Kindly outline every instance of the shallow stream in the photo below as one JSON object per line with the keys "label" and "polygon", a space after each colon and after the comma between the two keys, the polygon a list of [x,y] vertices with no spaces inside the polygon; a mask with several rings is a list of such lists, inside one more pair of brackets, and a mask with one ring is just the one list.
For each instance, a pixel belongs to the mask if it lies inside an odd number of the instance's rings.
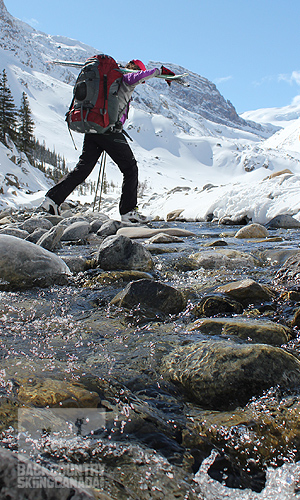
{"label": "shallow stream", "polygon": [[[97,489],[119,499],[177,498],[234,499],[287,499],[300,497],[299,451],[291,446],[280,456],[274,452],[274,461],[262,468],[263,460],[249,471],[237,466],[242,460],[231,460],[235,449],[243,456],[250,452],[241,444],[252,439],[247,426],[238,425],[239,435],[234,443],[232,436],[223,436],[233,451],[224,454],[224,447],[217,448],[214,440],[198,444],[187,436],[194,433],[192,423],[218,419],[218,426],[222,418],[221,412],[210,412],[188,401],[177,387],[164,380],[158,370],[161,358],[175,347],[200,336],[197,332],[188,332],[187,327],[194,319],[193,308],[203,296],[221,284],[249,277],[262,284],[270,285],[276,271],[290,254],[299,248],[300,230],[270,230],[270,237],[281,237],[282,241],[257,241],[234,239],[237,226],[221,226],[211,223],[173,223],[153,223],[154,227],[175,227],[187,229],[196,235],[175,243],[155,245],[153,252],[155,268],[152,274],[156,279],[183,291],[187,299],[187,307],[181,314],[171,317],[137,308],[127,311],[110,305],[111,299],[125,287],[128,278],[102,272],[96,268],[80,273],[67,285],[0,292],[1,395],[0,406],[2,445],[25,453],[39,463],[53,469],[63,463],[82,464],[100,460],[103,465],[102,482]],[[87,398],[81,416],[85,418],[84,409],[92,417],[92,408],[101,410],[103,420],[99,428],[87,429],[85,433],[69,436],[59,432],[39,438],[27,434],[27,446],[18,444],[16,432],[17,411],[30,407],[33,420],[38,407],[50,411],[54,409],[81,407],[83,398]],[[217,240],[227,242],[228,248],[254,255],[258,264],[251,267],[197,269],[191,270],[184,268],[184,259]],[[265,304],[261,309],[249,306],[245,316],[261,316],[288,325],[298,304],[287,302]],[[283,398],[274,387],[267,393],[251,401],[252,416],[258,420]],[[90,245],[65,245],[57,252],[60,256],[75,255],[92,259],[98,247]],[[295,337],[285,348],[300,359],[300,341],[296,330]],[[278,421],[278,433],[283,435],[285,424]],[[25,434],[31,426],[25,423]],[[40,418],[51,418],[47,413]]]}

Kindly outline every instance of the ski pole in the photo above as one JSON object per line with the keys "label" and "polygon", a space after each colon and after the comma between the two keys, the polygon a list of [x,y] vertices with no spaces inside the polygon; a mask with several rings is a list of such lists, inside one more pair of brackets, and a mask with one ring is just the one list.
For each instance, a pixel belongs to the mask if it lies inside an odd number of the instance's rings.
{"label": "ski pole", "polygon": [[105,153],[104,150],[101,156],[99,172],[97,182],[95,194],[93,205],[92,211],[94,212],[98,190],[99,185],[101,176],[103,163],[103,158]]}
{"label": "ski pole", "polygon": [[103,151],[102,158],[103,161],[102,176],[100,188],[100,194],[99,198],[98,211],[100,211],[100,208],[102,195],[104,180],[105,167],[106,161],[106,153],[107,152]]}

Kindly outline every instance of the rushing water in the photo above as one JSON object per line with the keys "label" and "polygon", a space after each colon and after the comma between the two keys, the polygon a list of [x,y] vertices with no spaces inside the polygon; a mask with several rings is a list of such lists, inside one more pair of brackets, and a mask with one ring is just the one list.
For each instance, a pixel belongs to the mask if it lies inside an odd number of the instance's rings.
{"label": "rushing water", "polygon": [[[187,334],[186,326],[193,320],[192,308],[203,295],[218,285],[234,280],[250,277],[261,283],[270,284],[275,271],[290,253],[298,249],[300,232],[296,230],[278,230],[270,232],[270,236],[282,237],[282,241],[254,241],[233,239],[237,228],[206,223],[171,223],[194,232],[197,236],[185,238],[184,242],[165,245],[156,245],[154,277],[183,291],[188,299],[188,306],[180,316],[167,318],[155,313],[144,314],[138,309],[123,311],[111,306],[110,301],[127,283],[123,280],[96,280],[100,269],[92,269],[76,276],[69,285],[0,292],[1,368],[1,415],[2,445],[16,448],[15,415],[12,410],[19,407],[20,386],[27,386],[23,400],[24,405],[33,408],[44,405],[36,402],[49,401],[40,392],[56,393],[58,389],[50,383],[55,380],[83,386],[85,390],[99,395],[106,412],[105,422],[98,438],[94,430],[85,438],[49,439],[24,451],[38,462],[49,467],[64,459],[73,463],[75,455],[80,463],[91,460],[90,450],[104,462],[107,478],[100,489],[109,490],[113,498],[138,498],[127,483],[130,476],[128,468],[132,467],[133,477],[137,477],[137,470],[145,468],[142,477],[146,478],[140,491],[145,491],[152,484],[154,493],[139,498],[190,498],[254,500],[300,498],[298,452],[284,457],[272,467],[268,466],[264,488],[257,492],[251,481],[232,488],[207,474],[219,451],[208,446],[203,456],[199,453],[199,471],[181,466],[189,460],[179,435],[189,418],[203,418],[203,410],[184,401],[176,388],[165,382],[158,373],[157,368],[162,357],[178,345],[184,344]],[[192,253],[209,248],[204,245],[222,238],[233,249],[253,254],[262,264],[254,267],[182,270],[176,264]],[[81,255],[91,259],[97,247],[87,246],[65,246],[59,251],[60,255]],[[291,306],[287,305],[281,309],[269,308],[268,317],[284,323],[291,317]],[[297,336],[286,348],[298,357],[300,352]],[[185,470],[189,470],[188,486],[184,497]],[[108,485],[111,480],[109,474],[114,475],[114,487]],[[177,485],[183,496],[175,496]],[[267,400],[270,405],[274,396],[270,393]],[[118,483],[127,485],[124,492]],[[246,427],[241,439],[246,440]],[[116,475],[115,464],[119,464],[119,471]],[[168,247],[168,253],[159,252]],[[30,399],[34,393],[37,399]],[[191,481],[195,472],[195,482]]]}

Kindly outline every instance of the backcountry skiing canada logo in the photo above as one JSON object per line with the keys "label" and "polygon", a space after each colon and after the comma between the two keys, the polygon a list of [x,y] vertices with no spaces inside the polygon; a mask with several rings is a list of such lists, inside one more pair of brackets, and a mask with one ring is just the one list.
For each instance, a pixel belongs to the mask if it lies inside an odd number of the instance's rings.
{"label": "backcountry skiing canada logo", "polygon": [[18,412],[18,451],[17,484],[18,488],[26,489],[39,488],[67,488],[78,487],[103,489],[104,466],[99,462],[88,462],[80,463],[65,454],[63,459],[58,453],[54,460],[46,460],[45,457],[52,456],[54,450],[73,448],[83,449],[89,439],[93,440],[94,431],[105,428],[105,413],[103,409],[93,408],[20,408]]}

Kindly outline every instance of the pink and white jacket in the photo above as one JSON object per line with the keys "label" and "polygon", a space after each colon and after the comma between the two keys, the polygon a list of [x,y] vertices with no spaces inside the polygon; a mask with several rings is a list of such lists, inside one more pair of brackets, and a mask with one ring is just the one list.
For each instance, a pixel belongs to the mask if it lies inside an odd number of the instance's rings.
{"label": "pink and white jacket", "polygon": [[161,70],[157,68],[153,68],[153,69],[124,74],[122,78],[121,84],[118,92],[119,102],[119,121],[124,124],[128,116],[129,105],[135,88],[138,84],[142,83],[149,79],[161,74]]}

